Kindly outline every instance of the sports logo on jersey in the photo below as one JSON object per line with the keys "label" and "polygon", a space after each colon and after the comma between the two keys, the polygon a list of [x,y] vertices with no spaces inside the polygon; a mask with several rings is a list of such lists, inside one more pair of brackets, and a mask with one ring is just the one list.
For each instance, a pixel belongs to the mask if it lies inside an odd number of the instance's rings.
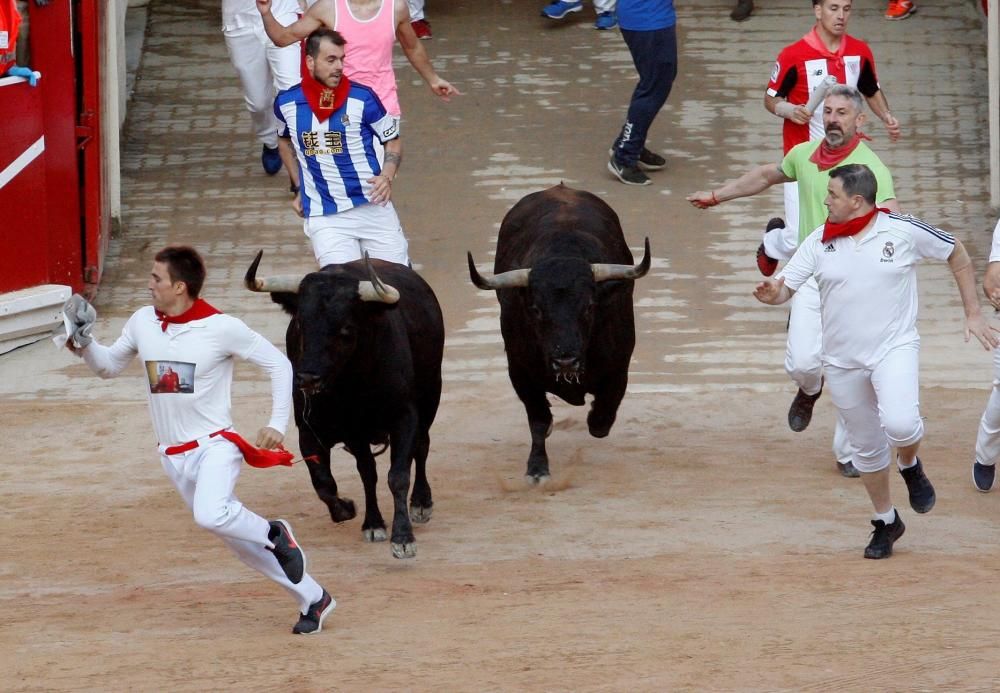
{"label": "sports logo on jersey", "polygon": [[301,133],[303,148],[303,155],[310,156],[340,154],[344,151],[343,146],[342,133],[334,131],[319,132],[315,131],[305,131]]}
{"label": "sports logo on jersey", "polygon": [[146,361],[145,365],[150,391],[154,394],[190,394],[194,392],[194,385],[195,363],[168,361]]}
{"label": "sports logo on jersey", "polygon": [[887,263],[891,263],[894,261],[892,259],[895,251],[894,245],[891,241],[887,241],[882,249],[882,253],[883,257],[880,262]]}
{"label": "sports logo on jersey", "polygon": [[835,252],[835,248],[833,242],[829,242],[825,247],[823,251],[828,253],[831,252]]}
{"label": "sports logo on jersey", "polygon": [[772,82],[778,79],[780,72],[780,62],[776,61],[773,68],[770,78]]}

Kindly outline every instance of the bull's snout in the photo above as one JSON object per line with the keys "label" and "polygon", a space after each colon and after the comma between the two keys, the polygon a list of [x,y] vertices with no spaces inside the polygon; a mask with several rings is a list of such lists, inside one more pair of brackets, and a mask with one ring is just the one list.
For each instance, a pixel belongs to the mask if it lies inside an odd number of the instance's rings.
{"label": "bull's snout", "polygon": [[305,392],[310,393],[317,391],[320,385],[320,376],[306,372],[300,372],[296,374],[295,382],[297,387]]}
{"label": "bull's snout", "polygon": [[559,357],[553,357],[550,362],[550,366],[557,381],[562,379],[568,382],[579,382],[579,374],[581,369],[580,359],[574,356],[563,356]]}

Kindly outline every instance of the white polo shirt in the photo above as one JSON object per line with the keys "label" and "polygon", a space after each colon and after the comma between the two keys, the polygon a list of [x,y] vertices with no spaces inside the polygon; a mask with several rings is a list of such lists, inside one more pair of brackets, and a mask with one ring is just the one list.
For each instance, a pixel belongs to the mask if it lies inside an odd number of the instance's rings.
{"label": "white polo shirt", "polygon": [[[263,26],[262,18],[254,0],[222,0],[222,6],[221,10],[223,31],[232,31],[249,26]],[[272,0],[271,13],[279,23],[286,26],[296,20],[300,10],[298,3],[294,0]]]}
{"label": "white polo shirt", "polygon": [[96,339],[83,351],[83,358],[93,371],[103,378],[111,378],[121,372],[137,354],[145,364],[144,386],[148,395],[153,426],[159,444],[169,446],[185,443],[231,427],[231,387],[234,355],[253,362],[269,373],[272,385],[272,411],[268,426],[283,434],[288,422],[291,400],[292,368],[286,357],[269,342],[237,318],[222,313],[180,324],[170,324],[163,330],[152,306],[147,306],[134,313],[124,326],[121,337],[110,347],[101,346]]}
{"label": "white polo shirt", "polygon": [[859,243],[855,237],[841,237],[824,244],[822,240],[823,226],[818,228],[806,238],[779,275],[790,289],[797,290],[811,276],[815,276],[820,290],[824,363],[843,368],[874,368],[890,350],[908,344],[920,344],[916,326],[918,307],[916,265],[921,259],[929,258],[946,261],[956,246],[954,237],[913,217],[878,212],[874,226]]}

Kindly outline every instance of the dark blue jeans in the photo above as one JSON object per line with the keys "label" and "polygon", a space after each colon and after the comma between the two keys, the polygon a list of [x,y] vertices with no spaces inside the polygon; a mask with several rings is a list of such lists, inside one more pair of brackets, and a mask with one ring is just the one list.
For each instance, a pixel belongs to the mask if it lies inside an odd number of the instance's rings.
{"label": "dark blue jeans", "polygon": [[648,131],[654,119],[666,101],[677,73],[677,44],[675,27],[649,31],[634,31],[622,29],[621,33],[629,49],[639,76],[639,81],[632,95],[625,124],[613,146],[615,159],[621,164],[635,166],[646,140]]}

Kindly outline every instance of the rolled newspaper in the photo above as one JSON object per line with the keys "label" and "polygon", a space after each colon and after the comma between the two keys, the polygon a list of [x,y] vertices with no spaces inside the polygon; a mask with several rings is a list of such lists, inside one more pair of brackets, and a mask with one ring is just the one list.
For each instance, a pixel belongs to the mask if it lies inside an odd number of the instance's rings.
{"label": "rolled newspaper", "polygon": [[837,83],[836,77],[828,74],[823,81],[818,85],[811,95],[805,107],[812,114],[825,97],[829,89]]}

